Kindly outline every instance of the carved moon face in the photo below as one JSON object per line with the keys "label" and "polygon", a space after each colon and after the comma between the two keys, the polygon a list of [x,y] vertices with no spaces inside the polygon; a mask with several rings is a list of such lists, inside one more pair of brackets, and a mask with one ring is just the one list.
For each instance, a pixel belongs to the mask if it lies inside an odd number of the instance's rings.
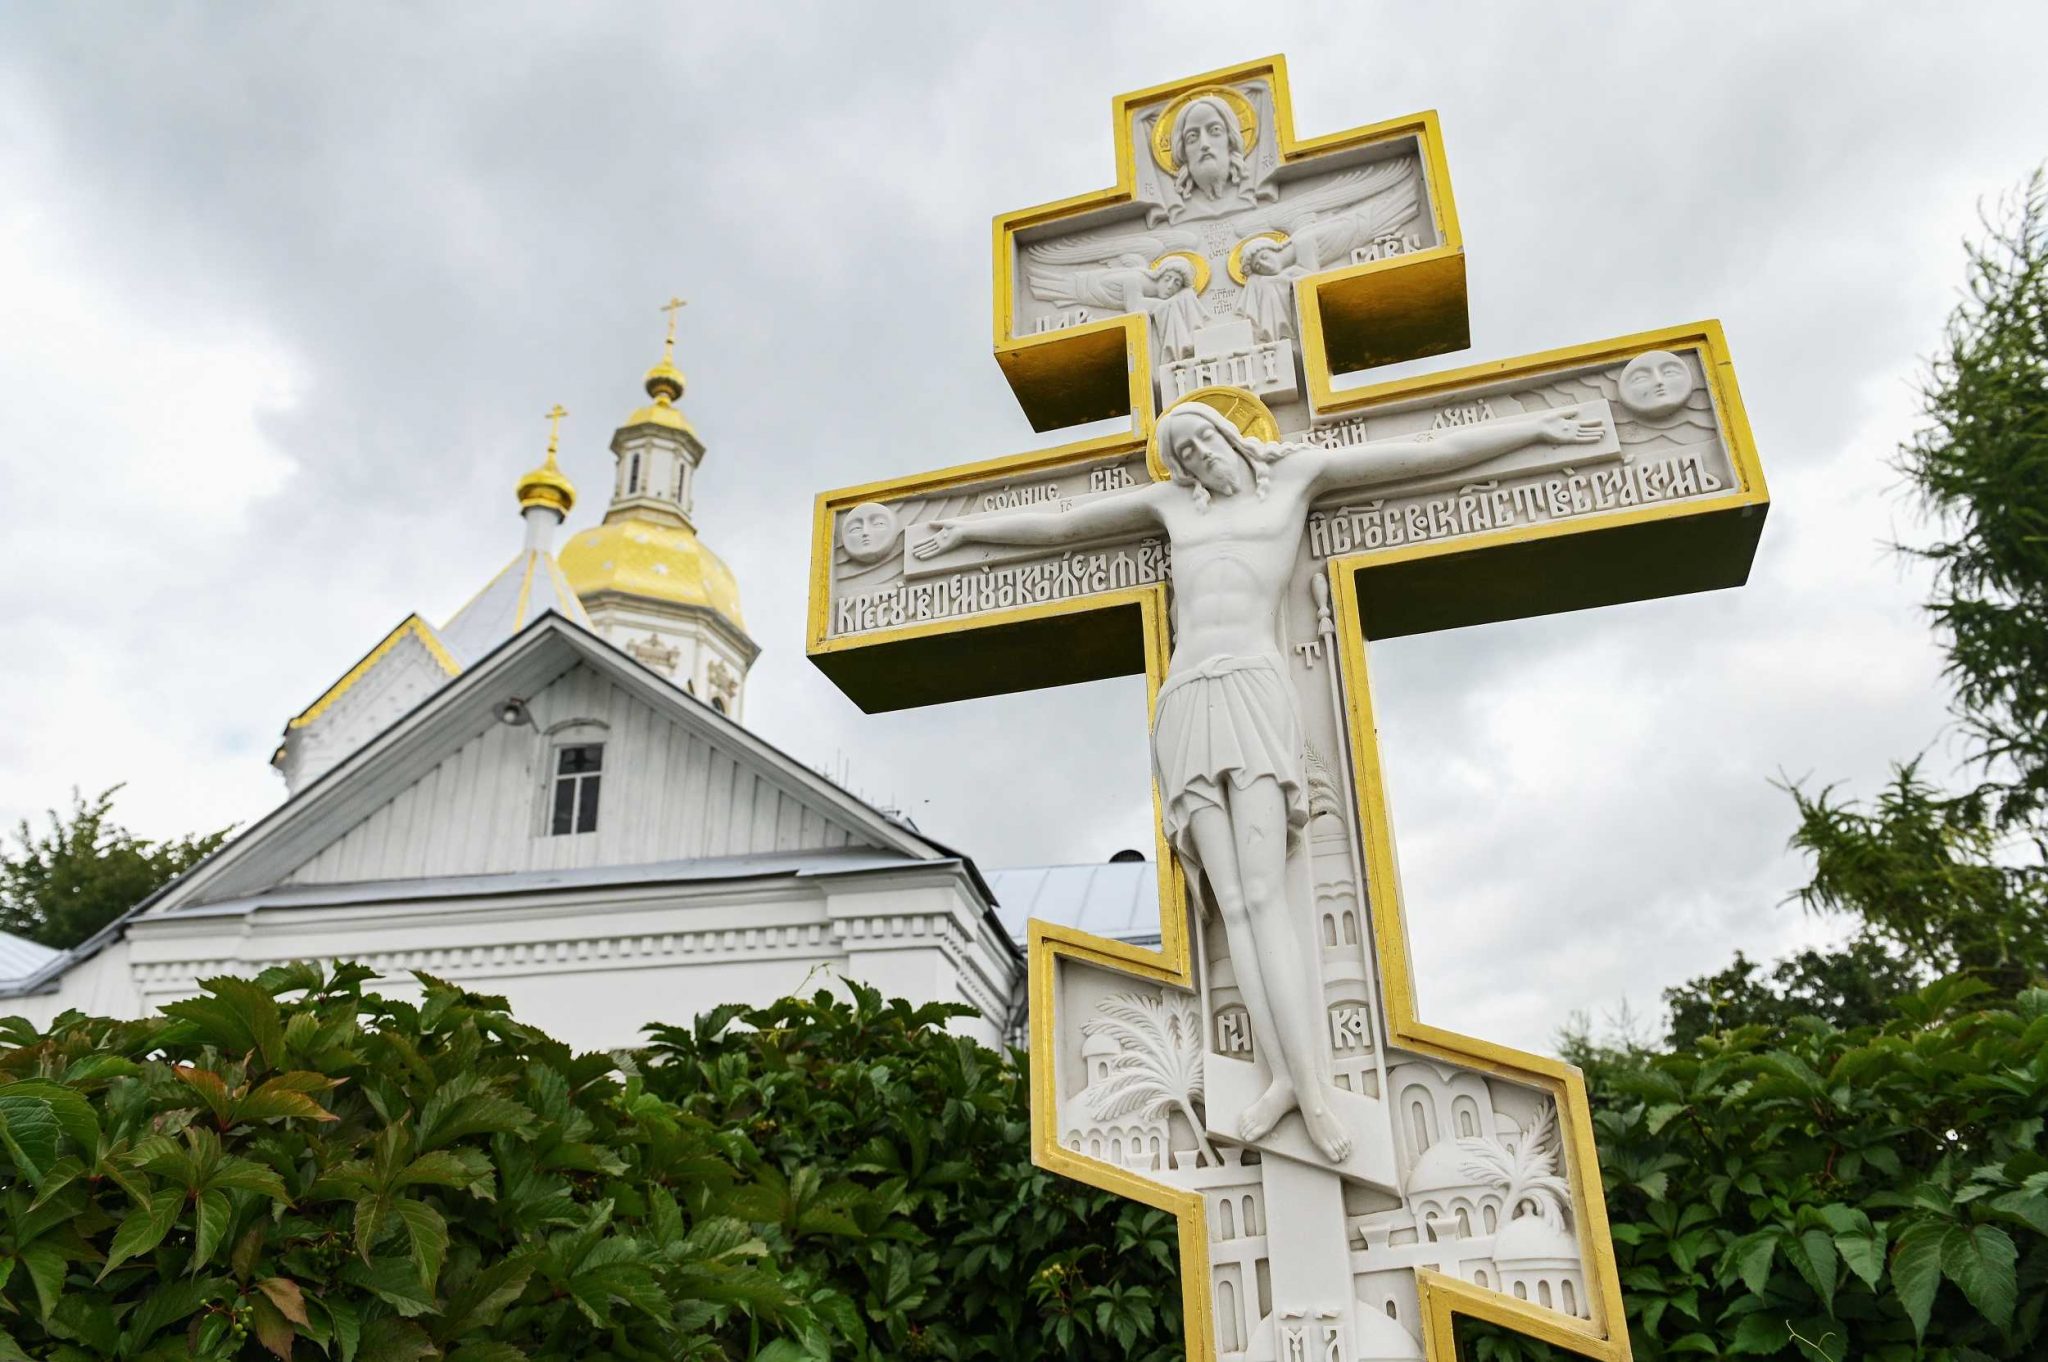
{"label": "carved moon face", "polygon": [[1691,367],[1679,356],[1667,351],[1650,351],[1636,357],[1625,367],[1620,380],[1620,399],[1624,407],[1638,416],[1657,418],[1671,415],[1685,405],[1695,386]]}
{"label": "carved moon face", "polygon": [[900,535],[900,526],[895,512],[887,506],[871,501],[856,505],[843,516],[841,530],[842,546],[855,562],[865,565],[878,562],[893,550]]}

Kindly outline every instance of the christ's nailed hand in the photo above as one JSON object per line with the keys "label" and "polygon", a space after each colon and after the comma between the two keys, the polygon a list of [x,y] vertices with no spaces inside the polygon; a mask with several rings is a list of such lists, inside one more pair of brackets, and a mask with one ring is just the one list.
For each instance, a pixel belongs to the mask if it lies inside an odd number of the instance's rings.
{"label": "christ's nailed hand", "polygon": [[962,529],[956,521],[936,520],[929,523],[928,528],[933,531],[932,536],[912,548],[912,555],[919,560],[929,559],[954,547],[962,540]]}

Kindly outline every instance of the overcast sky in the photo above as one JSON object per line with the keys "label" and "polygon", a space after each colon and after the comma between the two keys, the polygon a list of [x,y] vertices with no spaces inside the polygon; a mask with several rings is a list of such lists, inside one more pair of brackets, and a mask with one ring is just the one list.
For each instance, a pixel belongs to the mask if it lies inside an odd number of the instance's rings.
{"label": "overcast sky", "polygon": [[754,728],[991,865],[1096,859],[1150,840],[1141,690],[1135,680],[869,719],[837,695],[801,655],[810,496],[818,490],[1034,445],[989,353],[989,217],[1108,183],[1112,95],[1274,51],[1287,53],[1303,135],[1438,109],[1468,253],[1474,349],[1444,364],[1496,358],[1712,316],[1725,323],[1775,503],[1747,589],[1383,644],[1373,657],[1425,1016],[1484,1035],[1542,1046],[1573,1008],[1657,1010],[1659,990],[1744,951],[1768,957],[1827,933],[1780,901],[1801,880],[1781,774],[1869,789],[1895,757],[1955,758],[1918,575],[1884,548],[1915,529],[1886,461],[1915,418],[1911,381],[1953,301],[1973,212],[2048,154],[2048,104],[2015,69],[2048,45],[2048,8],[1566,5],[559,5],[17,5],[0,10],[0,578],[0,816],[14,818],[121,780],[124,819],[150,836],[254,820],[283,796],[267,760],[283,724],[409,610],[442,621],[519,545],[512,481],[542,453],[548,405],[566,404],[564,467],[585,491],[570,530],[601,515],[611,435],[659,348],[659,302],[680,292],[684,406],[708,442],[698,527],[737,572],[761,655],[747,700]]}

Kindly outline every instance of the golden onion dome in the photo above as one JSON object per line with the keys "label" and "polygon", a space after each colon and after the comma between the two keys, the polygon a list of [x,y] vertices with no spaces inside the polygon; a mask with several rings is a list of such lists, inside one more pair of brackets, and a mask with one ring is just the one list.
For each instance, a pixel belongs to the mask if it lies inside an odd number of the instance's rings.
{"label": "golden onion dome", "polygon": [[610,592],[663,603],[706,608],[724,616],[734,627],[744,629],[737,584],[731,569],[686,526],[628,515],[576,533],[562,548],[557,556],[575,594],[587,603],[601,593]]}
{"label": "golden onion dome", "polygon": [[628,427],[645,424],[654,424],[696,435],[692,426],[674,404],[685,392],[685,378],[673,361],[674,336],[672,318],[671,332],[665,343],[662,358],[645,374],[644,387],[653,402],[629,414],[624,424]]}
{"label": "golden onion dome", "polygon": [[644,378],[644,386],[649,396],[659,402],[672,403],[680,398],[685,390],[685,378],[673,361],[673,338],[665,343],[663,357],[648,370]]}
{"label": "golden onion dome", "polygon": [[552,423],[546,457],[543,464],[522,475],[515,489],[522,511],[538,506],[550,507],[566,518],[575,502],[575,488],[562,472],[557,461],[559,422],[567,411],[558,404],[547,414]]}

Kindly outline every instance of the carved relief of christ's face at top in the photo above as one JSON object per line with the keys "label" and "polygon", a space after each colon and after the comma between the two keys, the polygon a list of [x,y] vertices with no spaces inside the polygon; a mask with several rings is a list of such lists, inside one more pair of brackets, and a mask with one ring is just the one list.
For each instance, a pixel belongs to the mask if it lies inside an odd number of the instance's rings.
{"label": "carved relief of christ's face at top", "polygon": [[1673,414],[1685,405],[1693,390],[1694,380],[1691,367],[1679,356],[1667,351],[1650,351],[1635,357],[1625,368],[1620,379],[1620,400],[1627,409],[1640,416],[1658,418]]}
{"label": "carved relief of christ's face at top", "polygon": [[1174,148],[1186,171],[1197,187],[1212,197],[1221,193],[1230,177],[1233,161],[1242,152],[1235,115],[1218,100],[1203,98],[1189,103],[1178,115],[1174,133]]}
{"label": "carved relief of christ's face at top", "polygon": [[855,562],[865,565],[877,562],[889,554],[897,542],[899,526],[895,512],[886,505],[866,501],[846,512],[842,520],[842,544],[848,554]]}

